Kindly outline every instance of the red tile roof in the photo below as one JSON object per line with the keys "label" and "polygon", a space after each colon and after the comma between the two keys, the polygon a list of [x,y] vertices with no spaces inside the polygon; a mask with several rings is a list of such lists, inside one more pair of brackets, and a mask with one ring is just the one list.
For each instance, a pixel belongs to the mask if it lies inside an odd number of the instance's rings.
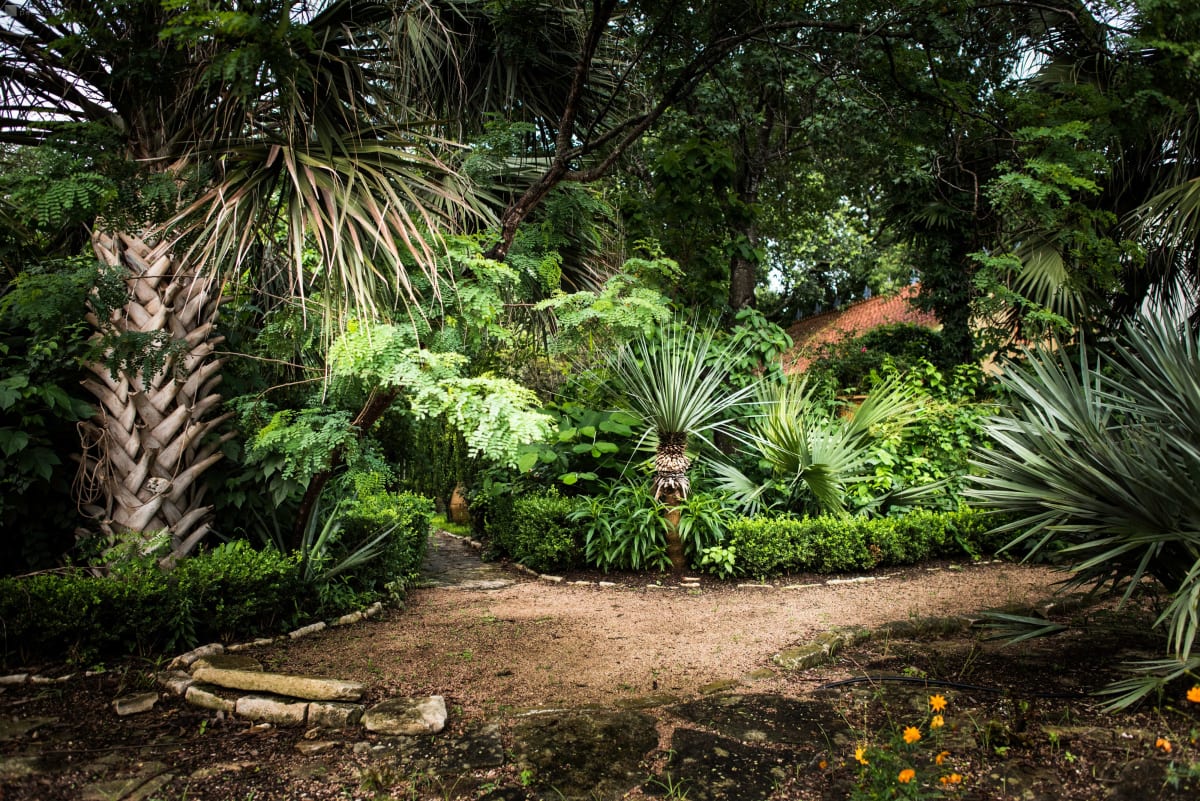
{"label": "red tile roof", "polygon": [[910,323],[933,329],[940,328],[940,321],[931,313],[919,311],[910,302],[919,290],[919,285],[907,286],[895,295],[875,297],[834,310],[815,315],[798,321],[787,330],[795,345],[783,357],[784,370],[789,373],[804,372],[821,345],[836,342],[863,334],[882,325],[896,323]]}

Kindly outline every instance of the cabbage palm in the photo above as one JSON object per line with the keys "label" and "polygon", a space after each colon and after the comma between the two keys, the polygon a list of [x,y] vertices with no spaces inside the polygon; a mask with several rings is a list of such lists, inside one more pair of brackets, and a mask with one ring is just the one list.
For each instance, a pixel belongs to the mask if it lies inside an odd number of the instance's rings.
{"label": "cabbage palm", "polygon": [[677,506],[689,496],[691,484],[688,472],[696,455],[720,455],[714,438],[720,434],[744,443],[750,441],[739,421],[752,409],[756,383],[735,389],[728,386],[729,369],[744,354],[732,353],[714,341],[715,330],[676,323],[665,328],[656,338],[642,337],[621,347],[608,359],[609,386],[616,391],[624,409],[639,419],[644,427],[639,444],[649,444],[654,449],[654,470],[651,487],[655,497],[666,505],[668,554],[674,571],[680,572],[687,568],[678,528],[680,514]]}
{"label": "cabbage palm", "polygon": [[[1012,545],[1026,546],[1032,554],[1053,551],[1063,560],[1068,586],[1110,586],[1128,597],[1145,575],[1157,578],[1172,595],[1156,624],[1164,626],[1174,658],[1155,665],[1163,673],[1200,669],[1200,658],[1193,651],[1200,624],[1200,342],[1186,327],[1183,314],[1147,307],[1129,323],[1111,351],[1096,355],[1081,347],[1076,356],[1044,349],[1029,355],[1026,365],[1010,365],[1001,379],[1015,398],[1013,408],[985,425],[995,447],[976,452],[974,464],[983,470],[971,495],[978,505],[1008,513],[1013,519],[1005,528],[1017,534]],[[1125,702],[1146,693],[1153,684],[1124,684]]]}
{"label": "cabbage palm", "polygon": [[[97,396],[97,416],[85,429],[83,509],[108,531],[170,531],[174,555],[187,554],[209,531],[201,474],[220,457],[217,333],[220,279],[248,266],[281,230],[290,250],[292,292],[320,280],[329,294],[366,304],[411,293],[410,270],[433,271],[436,232],[473,213],[472,193],[447,162],[455,148],[420,131],[429,106],[411,101],[411,82],[447,60],[457,44],[426,4],[344,0],[312,3],[257,0],[180,4],[148,0],[23,0],[0,9],[0,142],[32,144],[102,129],[128,163],[159,179],[145,184],[182,201],[169,236],[126,211],[98,224],[93,244],[101,260],[124,273],[130,302],[94,321],[105,334],[139,342],[146,357],[115,370],[96,364],[86,386]],[[320,258],[307,267],[302,253],[311,246]]]}

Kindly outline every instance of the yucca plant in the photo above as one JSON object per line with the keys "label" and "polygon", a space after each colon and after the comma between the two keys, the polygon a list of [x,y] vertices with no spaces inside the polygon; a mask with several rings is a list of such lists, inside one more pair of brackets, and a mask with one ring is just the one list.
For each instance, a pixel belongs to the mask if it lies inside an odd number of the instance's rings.
{"label": "yucca plant", "polygon": [[654,497],[666,506],[668,554],[674,571],[680,572],[687,568],[679,532],[679,503],[688,497],[691,485],[688,473],[695,455],[721,453],[714,439],[719,434],[746,444],[751,440],[741,421],[752,409],[757,383],[734,389],[728,385],[729,370],[744,354],[730,351],[715,341],[715,329],[676,322],[652,338],[642,337],[619,348],[608,361],[609,384],[626,410],[638,418],[644,428],[638,444],[654,449],[654,470],[651,486]]}
{"label": "yucca plant", "polygon": [[981,470],[969,495],[978,506],[1008,513],[1012,521],[1002,528],[1017,535],[1008,547],[1026,547],[1030,554],[1055,554],[1068,574],[1067,587],[1088,586],[1122,593],[1123,603],[1146,575],[1160,580],[1172,597],[1154,625],[1165,627],[1171,659],[1145,667],[1146,677],[1119,685],[1115,706],[1127,705],[1151,690],[1162,679],[1200,668],[1200,658],[1192,654],[1200,621],[1200,343],[1182,322],[1184,316],[1146,307],[1125,326],[1119,339],[1102,353],[1081,347],[1073,353],[1045,348],[1028,354],[1024,364],[1007,363],[1001,381],[1013,395],[1013,407],[985,424],[994,447],[975,451],[973,464]]}
{"label": "yucca plant", "polygon": [[715,465],[719,486],[730,492],[750,511],[760,510],[772,489],[779,487],[793,497],[801,490],[807,490],[821,512],[842,513],[846,511],[845,495],[847,487],[865,478],[863,472],[873,452],[873,441],[884,427],[893,432],[912,424],[920,410],[915,391],[895,377],[879,385],[856,407],[841,414],[839,409],[819,401],[814,387],[805,379],[792,377],[781,384],[763,385],[758,400],[761,412],[752,425],[753,440],[763,460],[770,465],[772,480],[758,483],[730,464]]}

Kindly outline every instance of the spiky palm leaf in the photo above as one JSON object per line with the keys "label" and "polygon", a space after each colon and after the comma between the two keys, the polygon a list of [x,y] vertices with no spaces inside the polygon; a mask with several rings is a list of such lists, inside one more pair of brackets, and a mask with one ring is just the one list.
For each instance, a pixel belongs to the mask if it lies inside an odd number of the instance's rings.
{"label": "spiky palm leaf", "polygon": [[986,424],[994,448],[975,452],[973,464],[981,470],[969,495],[977,504],[1013,514],[1014,544],[1027,545],[1033,554],[1054,547],[1071,571],[1067,585],[1123,588],[1127,598],[1145,575],[1157,577],[1173,595],[1156,624],[1166,627],[1168,643],[1179,661],[1189,660],[1200,625],[1200,342],[1184,330],[1178,315],[1148,308],[1127,324],[1117,345],[1110,352],[1094,355],[1082,347],[1076,357],[1046,349],[1029,354],[1026,366],[1008,365],[1002,380],[1013,394],[1014,407]]}
{"label": "spiky palm leaf", "polygon": [[670,493],[686,499],[689,487],[685,473],[692,463],[687,453],[692,444],[713,453],[719,453],[712,439],[718,432],[740,442],[749,442],[748,435],[738,422],[752,403],[756,384],[733,390],[728,387],[729,368],[742,354],[728,353],[714,341],[714,329],[678,323],[667,327],[654,339],[642,337],[621,347],[609,360],[610,382],[627,410],[639,418],[645,426],[641,441],[653,443],[656,452],[655,495]]}
{"label": "spiky palm leaf", "polygon": [[[97,4],[62,0],[27,0],[0,8],[0,141],[35,145],[53,134],[71,135],[64,121],[106,127],[120,143],[126,156],[148,170],[177,176],[181,192],[198,176],[202,190],[172,222],[171,236],[187,237],[190,244],[167,253],[161,231],[130,230],[105,240],[121,243],[116,252],[98,243],[98,256],[129,271],[133,299],[122,318],[96,322],[120,330],[126,317],[139,331],[160,333],[189,354],[161,375],[122,375],[106,383],[107,368],[93,368],[101,415],[93,425],[89,476],[102,478],[102,495],[90,508],[106,522],[143,531],[171,527],[177,552],[186,551],[205,530],[198,474],[220,456],[211,436],[222,417],[205,417],[220,398],[212,392],[221,361],[211,358],[216,302],[200,302],[215,281],[284,229],[291,245],[294,290],[318,280],[341,297],[369,306],[385,285],[393,298],[410,290],[409,270],[434,271],[437,231],[480,214],[469,187],[451,170],[454,148],[437,137],[426,100],[414,101],[405,79],[448,67],[456,44],[429,3],[235,1],[195,5],[126,0]],[[206,379],[185,378],[177,408],[144,402],[165,393],[180,366]],[[190,438],[188,446],[142,437],[182,418]],[[300,256],[307,243],[314,242],[322,263],[313,271]],[[162,281],[142,274],[163,264],[173,277]],[[176,315],[179,301],[190,311]]]}
{"label": "spiky palm leaf", "polygon": [[[864,401],[843,417],[817,401],[815,391],[804,378],[793,379],[781,385],[765,385],[758,402],[763,412],[752,427],[755,442],[763,458],[771,465],[774,476],[793,490],[803,486],[809,490],[822,510],[837,513],[845,512],[845,488],[865,478],[862,472],[873,451],[871,445],[881,426],[901,430],[916,420],[920,410],[912,390],[895,378],[884,383],[871,392]],[[728,464],[718,468],[722,485],[749,507],[756,508],[769,487],[755,483]]]}

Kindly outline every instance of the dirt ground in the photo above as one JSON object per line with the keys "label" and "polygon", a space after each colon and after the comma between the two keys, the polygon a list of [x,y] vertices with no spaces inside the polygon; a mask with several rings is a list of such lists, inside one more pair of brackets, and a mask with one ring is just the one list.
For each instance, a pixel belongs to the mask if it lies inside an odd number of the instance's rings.
{"label": "dirt ground", "polygon": [[[930,718],[926,700],[935,693],[948,699],[944,730],[924,729],[928,743],[953,742],[951,767],[961,782],[923,785],[929,797],[1084,801],[1198,797],[1200,704],[1189,706],[1178,687],[1162,706],[1109,715],[1090,693],[1117,676],[1117,661],[1158,656],[1162,642],[1148,632],[1147,618],[1113,614],[1104,606],[1070,614],[1077,633],[1009,647],[981,640],[979,631],[882,635],[846,649],[821,667],[783,670],[771,657],[836,626],[878,627],[885,623],[1026,606],[1052,597],[1059,575],[1041,566],[941,563],[859,577],[796,576],[761,587],[703,578],[693,587],[661,576],[572,574],[555,583],[494,565],[481,568],[492,590],[448,582],[410,592],[406,604],[374,619],[254,651],[267,670],[312,674],[364,682],[370,703],[394,696],[443,695],[449,710],[448,735],[534,709],[657,705],[660,749],[644,761],[650,781],[626,797],[717,798],[709,793],[669,791],[673,704],[734,692],[772,698],[823,699],[847,733],[794,762],[769,796],[779,800],[850,798],[865,769],[854,761],[855,746],[884,745],[894,731]],[[136,662],[58,685],[4,689],[0,694],[0,721],[43,719],[42,727],[0,738],[0,801],[139,797],[135,794],[97,795],[97,779],[149,771],[163,778],[140,801],[391,798],[542,798],[512,763],[478,774],[462,785],[431,784],[382,770],[374,758],[380,739],[363,731],[335,733],[250,725],[166,698],[150,713],[117,719],[110,705],[116,695],[154,687],[147,675],[156,665]],[[33,666],[49,674],[66,666]]]}

